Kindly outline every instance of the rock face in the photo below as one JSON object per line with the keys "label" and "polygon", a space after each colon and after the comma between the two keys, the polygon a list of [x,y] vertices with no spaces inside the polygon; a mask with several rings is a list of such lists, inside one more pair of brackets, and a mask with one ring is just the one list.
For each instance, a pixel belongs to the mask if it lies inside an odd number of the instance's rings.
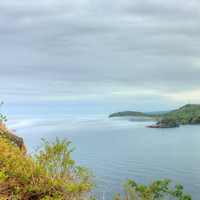
{"label": "rock face", "polygon": [[163,119],[159,121],[158,121],[156,125],[160,127],[158,128],[172,128],[179,127],[179,122],[178,124],[175,120],[171,119],[165,118]]}
{"label": "rock face", "polygon": [[159,121],[154,125],[150,125],[146,127],[149,128],[174,128],[179,127],[179,124],[177,122],[170,119],[168,120],[169,119],[164,119]]}
{"label": "rock face", "polygon": [[6,124],[0,123],[0,137],[7,138],[9,140],[23,151],[26,153],[26,148],[24,143],[23,138],[16,136],[12,131],[8,130],[6,126],[4,125]]}

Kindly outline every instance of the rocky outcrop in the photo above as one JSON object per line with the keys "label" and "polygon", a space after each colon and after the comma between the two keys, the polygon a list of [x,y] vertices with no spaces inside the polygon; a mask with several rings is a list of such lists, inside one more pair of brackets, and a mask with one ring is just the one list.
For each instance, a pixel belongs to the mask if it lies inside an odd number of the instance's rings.
{"label": "rocky outcrop", "polygon": [[179,127],[179,123],[176,122],[176,120],[169,118],[164,118],[160,120],[154,125],[146,126],[149,128],[172,128]]}
{"label": "rocky outcrop", "polygon": [[6,124],[0,123],[0,137],[5,138],[9,140],[15,145],[20,148],[20,150],[24,151],[25,152],[26,152],[26,148],[24,143],[23,138],[17,136],[10,130],[4,125]]}

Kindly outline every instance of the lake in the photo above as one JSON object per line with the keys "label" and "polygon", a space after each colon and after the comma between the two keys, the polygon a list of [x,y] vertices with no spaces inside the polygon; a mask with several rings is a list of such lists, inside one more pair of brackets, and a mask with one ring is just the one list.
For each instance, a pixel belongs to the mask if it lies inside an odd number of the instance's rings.
{"label": "lake", "polygon": [[95,191],[96,195],[101,199],[111,199],[114,193],[121,192],[124,182],[128,179],[133,179],[141,183],[148,183],[156,179],[170,178],[174,183],[180,183],[184,185],[185,191],[193,195],[193,200],[199,200],[200,182],[200,126],[181,126],[180,128],[168,129],[153,129],[146,128],[144,127],[152,122],[136,122],[125,120],[117,120],[109,119],[105,116],[97,116],[83,117],[78,119],[74,117],[68,116],[61,119],[48,118],[35,119],[29,118],[10,121],[8,125],[13,129],[16,129],[18,135],[23,136],[30,153],[41,147],[41,137],[51,141],[57,137],[70,139],[73,143],[72,146],[76,148],[73,154],[73,158],[80,164],[90,169],[95,175],[95,179],[97,187]]}

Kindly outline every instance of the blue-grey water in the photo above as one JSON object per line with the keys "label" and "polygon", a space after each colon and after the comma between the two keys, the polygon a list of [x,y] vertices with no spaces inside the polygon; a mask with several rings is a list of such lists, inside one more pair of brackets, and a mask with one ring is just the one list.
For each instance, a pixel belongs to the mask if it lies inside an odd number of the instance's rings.
{"label": "blue-grey water", "polygon": [[121,192],[124,181],[128,179],[133,179],[141,183],[148,183],[156,179],[168,178],[172,180],[176,183],[182,183],[188,193],[192,194],[194,200],[199,200],[200,184],[200,126],[181,126],[180,128],[168,129],[151,129],[144,127],[151,122],[137,122],[125,120],[115,120],[109,119],[105,116],[95,117],[97,116],[84,117],[77,119],[69,116],[64,118],[45,118],[35,119],[29,118],[23,119],[11,120],[8,124],[12,129],[16,129],[18,135],[24,138],[30,152],[34,151],[41,146],[41,137],[51,141],[57,137],[62,138],[67,138],[72,141],[76,149],[73,154],[74,159],[80,164],[89,168],[95,175],[95,179],[97,187],[95,191],[98,197],[103,198],[110,199],[114,193]]}

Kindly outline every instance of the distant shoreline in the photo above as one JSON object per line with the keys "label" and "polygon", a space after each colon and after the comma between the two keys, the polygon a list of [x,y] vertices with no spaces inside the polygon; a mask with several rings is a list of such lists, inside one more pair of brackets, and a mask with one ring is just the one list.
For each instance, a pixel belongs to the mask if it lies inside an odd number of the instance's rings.
{"label": "distant shoreline", "polygon": [[178,127],[181,125],[200,124],[200,104],[187,104],[177,109],[166,112],[161,112],[147,113],[135,111],[125,111],[113,113],[109,115],[109,118],[117,118],[121,117],[122,118],[127,117],[134,118],[132,117],[139,118],[143,118],[150,119],[157,122],[155,124],[147,126],[149,128],[173,128]]}

